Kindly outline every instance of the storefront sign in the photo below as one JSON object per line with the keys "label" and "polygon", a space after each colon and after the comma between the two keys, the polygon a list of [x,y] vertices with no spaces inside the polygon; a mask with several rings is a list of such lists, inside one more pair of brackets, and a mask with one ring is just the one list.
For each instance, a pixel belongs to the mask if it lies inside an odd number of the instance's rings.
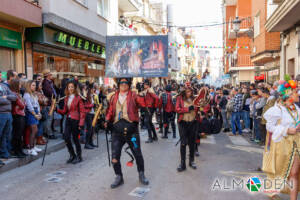
{"label": "storefront sign", "polygon": [[55,36],[55,41],[67,45],[71,46],[71,47],[80,49],[94,53],[101,55],[101,57],[105,59],[106,58],[105,53],[105,47],[104,47],[100,45],[78,37],[62,32],[57,32]]}
{"label": "storefront sign", "polygon": [[0,76],[1,74],[1,77],[2,81],[7,80],[7,72],[1,72]]}
{"label": "storefront sign", "polygon": [[256,81],[261,80],[265,80],[265,76],[266,75],[262,74],[259,76],[255,76],[255,80],[258,80]]}
{"label": "storefront sign", "polygon": [[22,38],[21,33],[13,31],[3,28],[0,27],[0,46],[11,48],[18,49],[22,49]]}

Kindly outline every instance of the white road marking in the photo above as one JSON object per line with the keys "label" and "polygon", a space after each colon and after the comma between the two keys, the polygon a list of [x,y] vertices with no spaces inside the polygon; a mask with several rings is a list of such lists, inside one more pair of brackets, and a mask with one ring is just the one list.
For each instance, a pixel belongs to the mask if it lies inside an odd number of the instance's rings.
{"label": "white road marking", "polygon": [[148,188],[136,187],[136,188],[128,194],[131,196],[133,196],[143,198],[146,194],[147,193],[150,191],[150,188]]}
{"label": "white road marking", "polygon": [[252,145],[244,138],[242,137],[244,136],[228,136],[231,141],[234,145],[250,146]]}
{"label": "white road marking", "polygon": [[245,151],[251,153],[258,153],[262,154],[264,150],[258,147],[241,146],[236,146],[227,144],[227,145],[224,147],[233,149],[238,150]]}

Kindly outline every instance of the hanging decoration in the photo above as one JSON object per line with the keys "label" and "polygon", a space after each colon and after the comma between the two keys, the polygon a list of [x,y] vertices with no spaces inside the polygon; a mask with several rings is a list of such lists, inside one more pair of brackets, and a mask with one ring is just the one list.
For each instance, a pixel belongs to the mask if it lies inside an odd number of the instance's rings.
{"label": "hanging decoration", "polygon": [[222,48],[229,49],[249,49],[249,47],[247,46],[211,46],[195,45],[190,45],[175,43],[169,43],[169,46],[172,46],[181,48],[183,47],[188,48],[192,48],[207,49],[224,49]]}

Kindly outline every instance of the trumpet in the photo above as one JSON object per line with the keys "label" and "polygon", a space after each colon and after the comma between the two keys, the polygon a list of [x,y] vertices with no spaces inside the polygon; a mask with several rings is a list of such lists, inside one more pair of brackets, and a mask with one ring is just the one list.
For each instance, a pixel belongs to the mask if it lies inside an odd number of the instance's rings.
{"label": "trumpet", "polygon": [[98,119],[99,115],[103,113],[101,112],[103,107],[102,102],[98,107],[98,108],[94,116],[92,123],[92,127],[95,127]]}

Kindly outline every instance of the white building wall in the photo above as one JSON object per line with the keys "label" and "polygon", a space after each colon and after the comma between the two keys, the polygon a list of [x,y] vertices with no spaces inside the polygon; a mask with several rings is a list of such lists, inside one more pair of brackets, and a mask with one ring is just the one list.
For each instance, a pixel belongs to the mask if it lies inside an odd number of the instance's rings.
{"label": "white building wall", "polygon": [[[84,6],[74,0],[42,0],[40,1],[43,12],[44,13],[51,13],[55,14],[72,22],[89,30],[99,34],[105,36],[107,32],[107,20],[109,20],[110,19],[105,19],[97,14],[97,0],[88,0],[87,6]],[[111,1],[118,1],[116,0],[108,0]]]}

